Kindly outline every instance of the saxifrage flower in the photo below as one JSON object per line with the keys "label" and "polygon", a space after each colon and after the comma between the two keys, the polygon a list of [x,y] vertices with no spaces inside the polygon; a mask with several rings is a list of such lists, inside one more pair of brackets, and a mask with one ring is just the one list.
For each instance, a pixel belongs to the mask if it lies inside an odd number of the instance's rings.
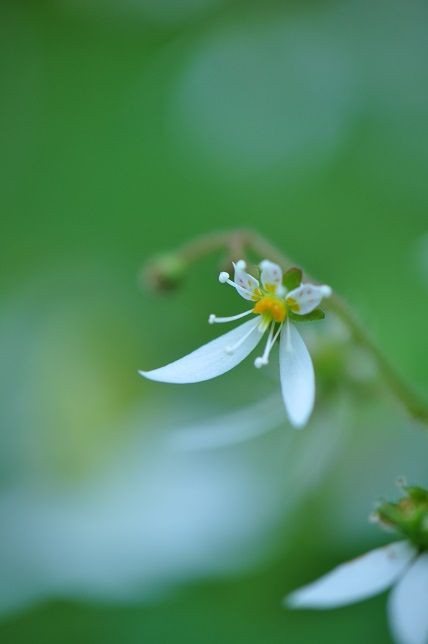
{"label": "saxifrage flower", "polygon": [[301,284],[302,272],[298,269],[292,268],[284,274],[280,266],[267,260],[260,262],[260,280],[246,271],[246,263],[241,260],[234,264],[234,282],[226,272],[219,273],[219,281],[233,286],[244,299],[252,302],[251,308],[234,316],[226,317],[209,316],[209,323],[229,323],[251,315],[251,319],[187,355],[163,367],[149,371],[139,371],[141,375],[152,380],[171,383],[193,383],[212,379],[232,369],[248,356],[259,343],[263,335],[267,332],[267,341],[262,354],[255,359],[254,364],[258,368],[268,364],[271,351],[278,338],[281,388],[285,406],[290,422],[296,427],[303,427],[308,420],[313,408],[315,396],[314,372],[311,358],[305,344],[294,323],[301,320],[322,318],[325,314],[318,308],[323,298],[331,295],[331,288],[325,285]]}
{"label": "saxifrage flower", "polygon": [[350,604],[372,596],[392,587],[388,602],[388,615],[392,633],[397,644],[428,644],[428,492],[420,487],[413,486],[404,488],[406,495],[396,503],[383,503],[373,515],[374,519],[401,534],[405,539],[374,550],[347,563],[341,565],[316,581],[290,594],[284,601],[289,608],[302,608],[323,609],[334,608]]}

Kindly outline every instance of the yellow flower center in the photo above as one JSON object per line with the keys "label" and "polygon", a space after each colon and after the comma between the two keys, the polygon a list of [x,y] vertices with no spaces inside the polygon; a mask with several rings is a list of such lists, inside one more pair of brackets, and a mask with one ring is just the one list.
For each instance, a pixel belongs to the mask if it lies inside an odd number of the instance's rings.
{"label": "yellow flower center", "polygon": [[285,300],[272,295],[265,295],[256,304],[253,310],[254,313],[262,315],[268,319],[279,323],[284,321],[287,315],[287,309]]}

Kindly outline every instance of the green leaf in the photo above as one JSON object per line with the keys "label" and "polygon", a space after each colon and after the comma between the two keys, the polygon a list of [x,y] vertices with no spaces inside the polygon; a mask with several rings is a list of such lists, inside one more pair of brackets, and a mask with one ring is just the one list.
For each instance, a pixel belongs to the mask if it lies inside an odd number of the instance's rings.
{"label": "green leaf", "polygon": [[323,310],[318,307],[309,313],[303,315],[299,315],[290,311],[288,315],[293,321],[298,322],[312,321],[317,320],[321,320],[325,318],[325,314]]}
{"label": "green leaf", "polygon": [[300,286],[302,279],[302,270],[296,267],[293,267],[286,271],[283,277],[283,285],[290,291]]}

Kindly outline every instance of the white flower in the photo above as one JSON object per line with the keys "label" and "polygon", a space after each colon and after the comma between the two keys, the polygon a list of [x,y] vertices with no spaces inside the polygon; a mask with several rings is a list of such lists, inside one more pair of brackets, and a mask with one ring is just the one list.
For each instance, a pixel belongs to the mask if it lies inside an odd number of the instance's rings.
{"label": "white flower", "polygon": [[267,260],[260,263],[260,281],[245,271],[246,263],[241,260],[234,264],[235,273],[233,282],[227,272],[220,273],[218,281],[232,285],[243,298],[254,303],[249,310],[230,317],[209,316],[209,324],[231,322],[253,314],[257,318],[250,320],[176,361],[152,371],[139,371],[141,375],[151,380],[173,383],[192,383],[212,379],[230,370],[247,357],[260,341],[263,334],[268,331],[267,341],[262,355],[256,358],[254,364],[258,368],[268,364],[270,353],[277,339],[280,338],[280,377],[283,398],[290,422],[297,428],[305,425],[312,411],[315,395],[314,375],[312,361],[305,345],[290,317],[308,315],[318,307],[323,297],[331,295],[331,287],[300,283],[301,272],[297,271],[299,286],[288,291],[283,282],[283,273],[279,266]]}
{"label": "white flower", "polygon": [[408,541],[404,540],[374,550],[361,557],[339,566],[318,580],[290,594],[285,601],[286,605],[292,608],[306,608],[323,609],[343,606],[372,596],[393,586],[388,603],[389,622],[395,639],[399,644],[428,644],[428,552],[419,549]]}

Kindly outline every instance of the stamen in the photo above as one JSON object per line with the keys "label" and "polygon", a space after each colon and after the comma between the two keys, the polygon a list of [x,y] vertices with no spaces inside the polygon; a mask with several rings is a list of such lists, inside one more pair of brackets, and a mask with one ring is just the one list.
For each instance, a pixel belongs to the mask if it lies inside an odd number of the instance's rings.
{"label": "stamen", "polygon": [[323,297],[330,297],[332,293],[332,288],[327,285],[322,285],[320,287]]}
{"label": "stamen", "polygon": [[210,315],[208,320],[209,324],[220,323],[225,323],[234,321],[244,317],[248,315],[253,312],[253,308],[249,310],[244,312],[233,316],[227,317],[218,317],[214,314]]}
{"label": "stamen", "polygon": [[276,322],[272,322],[267,342],[262,356],[255,359],[254,364],[256,368],[261,368],[269,363],[269,359],[270,353],[282,328],[283,324],[281,322],[274,336],[273,334],[275,323]]}
{"label": "stamen", "polygon": [[230,274],[224,271],[219,274],[219,282],[222,283],[226,283],[232,286],[239,291],[243,292],[248,295],[252,300],[253,296],[253,293],[249,290],[244,287],[240,286],[230,279]]}
{"label": "stamen", "polygon": [[225,347],[225,352],[230,355],[234,353],[234,351],[242,345],[253,332],[257,329],[261,332],[260,326],[258,322],[256,322],[252,328],[246,333],[233,345],[229,345]]}
{"label": "stamen", "polygon": [[255,359],[254,364],[256,368],[260,368],[266,364],[267,364],[266,355],[272,339],[274,328],[274,322],[271,323],[271,324],[269,333],[265,348],[262,356]]}
{"label": "stamen", "polygon": [[230,276],[228,272],[222,271],[219,275],[219,282],[221,283],[225,283],[229,280]]}

